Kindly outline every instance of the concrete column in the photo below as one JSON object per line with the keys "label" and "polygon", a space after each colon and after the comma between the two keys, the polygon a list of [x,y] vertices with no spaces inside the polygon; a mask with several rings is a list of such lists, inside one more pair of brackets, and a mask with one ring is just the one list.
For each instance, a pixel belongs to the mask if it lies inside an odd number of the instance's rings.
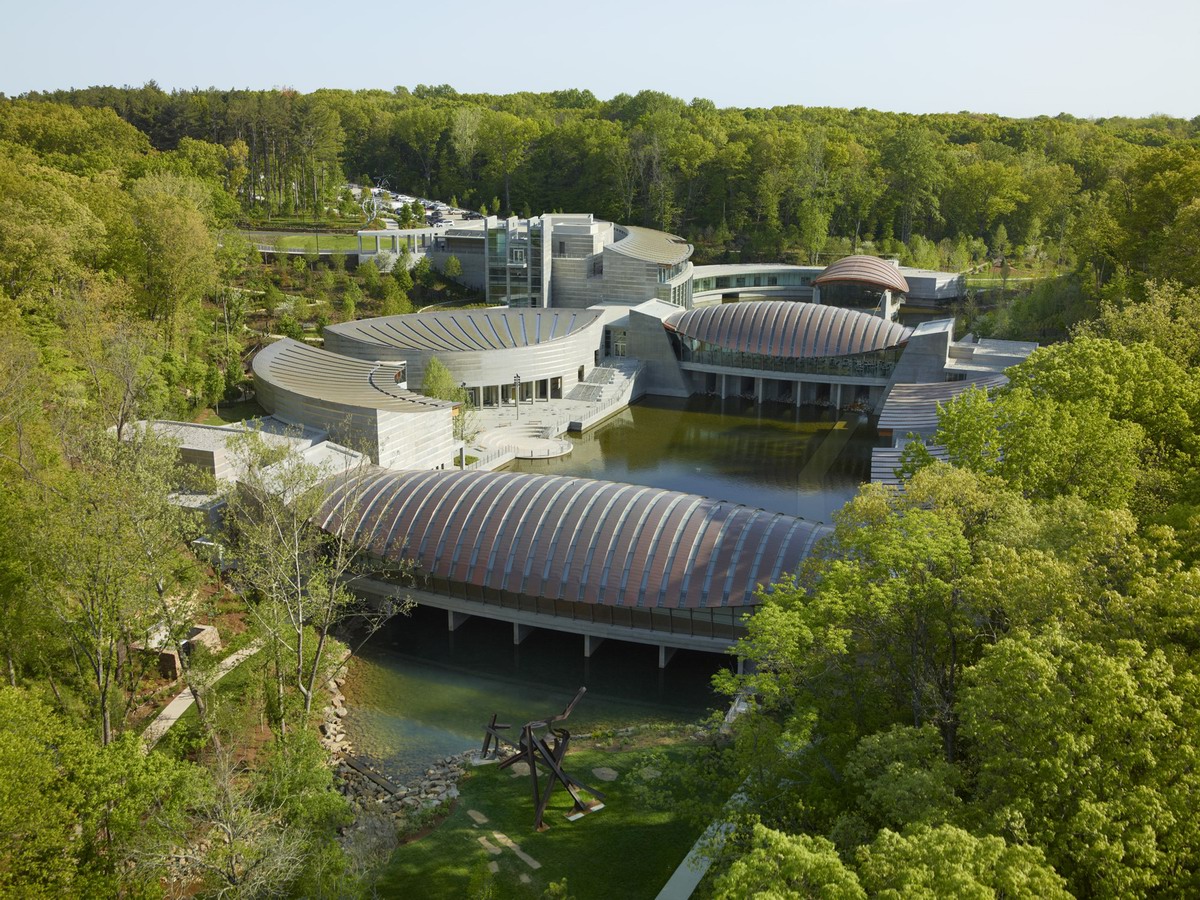
{"label": "concrete column", "polygon": [[380,250],[380,239],[379,235],[375,235],[374,244],[375,242],[375,253],[378,254]]}
{"label": "concrete column", "polygon": [[793,387],[795,407],[798,409],[801,404],[801,397],[803,386],[803,381],[797,381],[793,383]]}
{"label": "concrete column", "polygon": [[514,645],[519,645],[535,630],[534,626],[517,623],[513,623],[513,641]]}
{"label": "concrete column", "polygon": [[720,395],[723,400],[727,398],[727,377],[725,373],[721,373],[721,386]]}
{"label": "concrete column", "polygon": [[836,390],[834,392],[834,410],[841,409],[842,389],[843,385],[839,383],[834,386]]}
{"label": "concrete column", "polygon": [[598,648],[604,642],[603,638],[584,633],[584,657],[590,659]]}
{"label": "concrete column", "polygon": [[667,645],[659,644],[659,660],[658,665],[659,669],[665,669],[667,664],[676,652],[677,648],[667,646]]}
{"label": "concrete column", "polygon": [[461,625],[472,617],[468,614],[451,610],[447,610],[448,622],[448,630],[452,632],[456,631]]}
{"label": "concrete column", "polygon": [[758,376],[755,380],[755,391],[757,401],[760,405],[763,401],[764,379]]}

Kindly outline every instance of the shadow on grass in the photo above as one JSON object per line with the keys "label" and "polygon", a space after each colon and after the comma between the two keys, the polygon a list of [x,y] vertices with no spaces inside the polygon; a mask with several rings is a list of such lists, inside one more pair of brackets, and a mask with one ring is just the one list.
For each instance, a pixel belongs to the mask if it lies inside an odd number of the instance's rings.
{"label": "shadow on grass", "polygon": [[[619,897],[628,900],[655,897],[700,834],[669,808],[651,807],[638,794],[645,751],[607,752],[580,749],[567,754],[566,771],[606,794],[606,808],[569,823],[563,816],[573,805],[565,790],[556,790],[545,818],[551,829],[540,834],[532,831],[533,809],[529,779],[489,766],[476,769],[461,785],[457,808],[440,827],[418,841],[398,848],[377,883],[383,896],[465,897],[480,894],[501,898],[539,897],[552,882],[568,881],[569,895],[578,899]],[[542,866],[533,870],[495,838],[495,831],[505,835]],[[601,782],[591,771],[604,765],[620,773],[614,782]],[[677,748],[668,752],[668,759],[681,764],[687,751]],[[489,821],[477,825],[467,810],[481,812]],[[502,850],[497,856],[487,852],[479,838]],[[487,870],[493,860],[500,867],[494,875]],[[480,890],[490,881],[491,895]]]}

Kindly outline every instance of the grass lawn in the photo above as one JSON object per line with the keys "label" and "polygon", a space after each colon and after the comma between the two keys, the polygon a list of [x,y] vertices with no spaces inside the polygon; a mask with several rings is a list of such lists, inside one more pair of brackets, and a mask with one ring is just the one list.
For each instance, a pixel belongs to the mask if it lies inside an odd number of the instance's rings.
{"label": "grass lawn", "polygon": [[[550,829],[540,834],[532,831],[533,811],[529,779],[491,765],[475,769],[459,786],[461,794],[453,813],[430,834],[397,849],[377,883],[380,896],[539,898],[550,883],[567,879],[570,897],[623,899],[654,898],[700,834],[669,809],[648,804],[637,795],[645,760],[644,751],[607,752],[573,747],[566,759],[566,771],[607,795],[605,808],[572,823],[562,816],[572,805],[568,794],[557,788],[545,817]],[[542,866],[534,870],[495,837],[499,831]],[[620,774],[614,782],[604,782],[594,776],[591,769],[605,765]],[[670,760],[681,761],[687,750],[675,748],[668,751]],[[477,825],[467,810],[482,813],[489,821]],[[480,842],[481,837],[502,851],[491,855]],[[494,875],[487,870],[493,860],[500,867]],[[480,890],[491,880],[492,894]]]}
{"label": "grass lawn", "polygon": [[225,425],[243,421],[253,418],[263,417],[268,415],[256,401],[247,401],[224,404],[220,404],[218,410],[204,409],[194,421],[199,424],[210,425]]}
{"label": "grass lawn", "polygon": [[[294,215],[274,214],[268,220],[264,218],[253,221],[243,221],[240,226],[250,230],[301,231],[311,231],[314,225],[314,221],[311,215]],[[324,216],[316,222],[322,230],[339,231],[353,231],[364,227],[364,217],[357,213],[352,216]]]}
{"label": "grass lawn", "polygon": [[321,234],[318,241],[317,237],[311,233],[291,235],[279,238],[274,241],[276,247],[280,249],[299,249],[315,252],[318,248],[324,250],[352,250],[356,252],[359,248],[357,235],[335,234]]}

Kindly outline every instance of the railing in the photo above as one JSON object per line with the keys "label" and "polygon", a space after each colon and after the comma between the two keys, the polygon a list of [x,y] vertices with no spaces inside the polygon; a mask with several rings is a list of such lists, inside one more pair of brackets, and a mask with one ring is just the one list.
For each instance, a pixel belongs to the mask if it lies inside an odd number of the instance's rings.
{"label": "railing", "polygon": [[562,620],[633,629],[669,635],[736,640],[746,634],[743,616],[754,613],[753,607],[738,608],[692,609],[617,606],[525,595],[474,585],[452,582],[443,578],[428,576],[413,587],[475,604],[550,616]]}
{"label": "railing", "polygon": [[[614,407],[628,405],[635,391],[638,377],[644,369],[644,364],[639,366],[631,373],[624,373],[627,377],[627,382],[617,394],[592,407],[585,416],[579,419],[573,420],[571,424],[576,425],[581,429],[601,416]],[[623,370],[609,369],[613,373]]]}
{"label": "railing", "polygon": [[473,462],[467,464],[466,470],[490,469],[501,463],[516,458],[517,449],[508,444],[497,447],[489,448]]}

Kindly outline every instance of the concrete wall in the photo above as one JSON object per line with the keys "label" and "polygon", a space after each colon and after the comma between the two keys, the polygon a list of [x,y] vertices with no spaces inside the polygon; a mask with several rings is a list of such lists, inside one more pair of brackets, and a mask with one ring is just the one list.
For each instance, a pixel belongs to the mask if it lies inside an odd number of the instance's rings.
{"label": "concrete wall", "polygon": [[889,392],[891,386],[900,383],[921,383],[945,381],[945,367],[949,357],[954,325],[954,319],[928,321],[918,325],[909,339],[889,382]]}
{"label": "concrete wall", "polygon": [[402,469],[428,469],[451,465],[458,452],[459,443],[453,436],[453,409],[447,408],[413,413],[404,413],[380,410],[376,411],[376,425],[379,464],[387,468]]}
{"label": "concrete wall", "polygon": [[284,421],[325,430],[335,441],[366,453],[381,466],[400,469],[428,469],[450,464],[458,446],[453,436],[453,410],[449,408],[434,408],[411,412],[397,412],[360,407],[304,396],[272,384],[255,373],[255,382],[258,402],[271,414]]}
{"label": "concrete wall", "polygon": [[604,302],[636,305],[658,296],[660,285],[658,281],[658,264],[646,262],[606,248],[603,254],[603,271],[602,298]]}
{"label": "concrete wall", "polygon": [[603,276],[592,276],[594,256],[578,258],[556,257],[552,260],[551,305],[555,308],[585,309],[602,301],[604,281]]}
{"label": "concrete wall", "polygon": [[428,250],[426,254],[433,266],[439,271],[444,271],[446,260],[452,255],[457,257],[462,267],[463,273],[457,280],[469,287],[479,290],[485,290],[486,270],[486,255],[484,251],[484,242],[482,238],[447,238]]}
{"label": "concrete wall", "polygon": [[522,382],[563,377],[564,392],[576,383],[579,367],[584,367],[585,375],[595,366],[595,352],[601,345],[603,337],[602,324],[598,321],[595,325],[554,341],[515,349],[462,352],[430,351],[410,351],[406,354],[409,365],[409,383],[411,388],[419,391],[429,359],[435,356],[449,369],[455,383],[466,382],[468,387],[511,384],[515,375],[520,374]]}
{"label": "concrete wall", "polygon": [[408,383],[411,390],[420,391],[429,358],[436,357],[446,366],[456,384],[464,382],[470,387],[512,384],[515,375],[520,374],[523,382],[562,377],[564,393],[577,383],[579,367],[583,366],[585,376],[594,368],[596,351],[603,345],[603,320],[598,320],[588,327],[552,341],[519,348],[477,351],[415,350],[392,349],[351,339],[332,331],[327,331],[325,349],[331,352],[372,362],[380,358],[404,358],[408,365]]}
{"label": "concrete wall", "polygon": [[627,333],[627,355],[642,360],[645,366],[640,383],[647,393],[676,397],[688,397],[692,392],[679,365],[659,315],[631,308]]}

